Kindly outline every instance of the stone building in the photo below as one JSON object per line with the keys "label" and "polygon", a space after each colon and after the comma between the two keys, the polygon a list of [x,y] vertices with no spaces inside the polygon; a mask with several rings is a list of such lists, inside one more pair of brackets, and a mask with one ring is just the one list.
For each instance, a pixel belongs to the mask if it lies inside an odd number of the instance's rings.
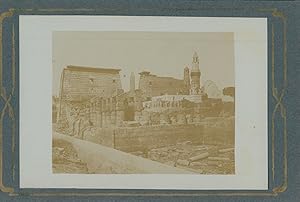
{"label": "stone building", "polygon": [[[69,128],[70,134],[74,134],[80,136],[87,130],[92,127],[101,128],[111,128],[127,126],[151,125],[162,124],[175,124],[198,123],[203,116],[218,116],[223,109],[223,116],[231,115],[235,105],[228,102],[225,108],[221,98],[211,98],[210,96],[216,92],[214,85],[204,85],[200,89],[200,78],[199,59],[197,53],[193,53],[192,68],[186,66],[183,70],[183,78],[179,79],[154,75],[146,71],[140,72],[139,86],[137,90],[135,86],[135,75],[131,72],[130,79],[130,87],[128,92],[124,92],[121,85],[120,74],[119,76],[120,69],[86,67],[76,66],[68,66],[62,71],[60,95],[57,106],[53,111],[57,112],[58,116],[57,120],[63,128]],[[213,93],[206,93],[202,90],[209,90]],[[231,109],[226,111],[224,108]]]}
{"label": "stone building", "polygon": [[184,78],[185,92],[184,94],[189,94],[190,88],[190,74],[188,66],[187,65],[184,69]]}
{"label": "stone building", "polygon": [[161,112],[168,109],[179,109],[193,106],[195,104],[201,103],[202,99],[201,95],[163,95],[161,96],[156,96],[151,98],[151,101],[147,101],[143,102],[143,106],[144,110],[148,111],[152,111]]}
{"label": "stone building", "polygon": [[110,97],[114,96],[123,92],[119,73],[120,69],[106,68],[85,67],[79,66],[67,66],[62,73],[61,82],[60,97],[62,100],[75,101],[79,102],[88,100],[95,96],[106,97]]}
{"label": "stone building", "polygon": [[123,126],[125,121],[136,121],[141,114],[142,109],[143,111],[142,105],[143,101],[145,101],[140,90],[133,90],[135,91],[130,91],[123,93],[117,95],[109,98],[97,97],[92,98],[90,101],[89,111],[90,115],[91,123],[96,126],[101,128],[112,127],[118,127]]}
{"label": "stone building", "polygon": [[191,73],[191,83],[190,94],[193,95],[197,95],[201,94],[200,83],[200,78],[201,74],[199,66],[199,58],[196,52],[195,52],[193,56],[192,66]]}
{"label": "stone building", "polygon": [[144,71],[140,73],[139,89],[143,91],[146,97],[150,100],[151,97],[163,95],[167,94],[170,95],[201,95],[202,93],[200,85],[200,78],[201,74],[199,66],[199,58],[196,51],[193,56],[191,71],[187,65],[184,69],[184,74],[183,79],[178,79],[171,77],[163,77],[152,74],[148,71]]}
{"label": "stone building", "polygon": [[131,72],[130,79],[130,91],[134,91],[135,89],[135,76],[133,72]]}
{"label": "stone building", "polygon": [[167,94],[175,95],[178,94],[183,94],[187,92],[187,90],[185,86],[184,80],[178,79],[176,79],[172,77],[163,77],[152,74],[150,72],[144,71],[138,74],[140,74],[139,87],[139,89],[143,91],[146,97],[150,98],[154,96],[157,96]]}
{"label": "stone building", "polygon": [[123,93],[119,73],[120,69],[87,67],[77,66],[70,65],[63,69],[61,76],[60,87],[60,93],[58,102],[57,117],[57,121],[65,127],[72,122],[77,121],[83,120],[83,113],[90,113],[86,110],[89,106],[90,100],[96,97],[101,98],[110,98],[119,94]]}

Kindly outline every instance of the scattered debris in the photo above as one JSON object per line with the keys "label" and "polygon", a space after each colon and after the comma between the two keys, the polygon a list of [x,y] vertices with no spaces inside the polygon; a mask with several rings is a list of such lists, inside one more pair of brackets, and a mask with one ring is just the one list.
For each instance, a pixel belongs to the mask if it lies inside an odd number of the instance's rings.
{"label": "scattered debris", "polygon": [[59,147],[55,148],[60,152],[61,152],[65,149],[60,147]]}
{"label": "scattered debris", "polygon": [[208,157],[208,160],[217,161],[229,161],[230,159],[229,158],[217,157]]}
{"label": "scattered debris", "polygon": [[187,141],[180,143],[184,145],[191,144],[193,143],[191,141]]}
{"label": "scattered debris", "polygon": [[[203,174],[235,174],[234,153],[232,148],[225,148],[221,145],[205,145],[198,143],[196,144],[192,142],[188,141],[183,142],[177,142],[176,144],[158,148],[150,149],[147,154],[146,158],[163,163],[169,165],[178,167],[196,172]],[[135,155],[140,155],[141,153],[135,151]]]}
{"label": "scattered debris", "polygon": [[[189,141],[178,143],[173,145],[147,150],[130,152],[131,154],[176,167],[188,170],[202,174],[235,174],[234,148],[225,148],[221,145],[208,145],[196,144]],[[53,165],[52,163],[53,173],[89,173],[86,163],[84,163],[79,159],[76,151],[71,144],[62,140],[54,140],[53,143],[52,157]],[[115,171],[111,171],[113,174]],[[107,172],[110,173],[109,169]]]}
{"label": "scattered debris", "polygon": [[226,149],[220,149],[219,152],[220,153],[233,152],[234,150],[234,148],[228,148]]}
{"label": "scattered debris", "polygon": [[219,162],[215,161],[208,161],[207,164],[210,165],[218,166],[219,164]]}
{"label": "scattered debris", "polygon": [[72,145],[72,144],[63,140],[58,139],[53,141],[52,154],[52,167],[53,173],[88,173],[88,169],[86,163],[84,163],[79,159],[76,151]]}
{"label": "scattered debris", "polygon": [[193,162],[193,161],[197,161],[208,157],[209,155],[209,153],[207,152],[200,154],[196,156],[194,156],[190,158],[188,159]]}
{"label": "scattered debris", "polygon": [[196,151],[207,151],[207,148],[205,147],[199,147],[201,148],[196,148]]}
{"label": "scattered debris", "polygon": [[191,162],[190,165],[193,166],[207,166],[207,163],[199,162]]}
{"label": "scattered debris", "polygon": [[176,163],[178,163],[178,164],[183,166],[187,166],[191,163],[187,160],[178,159]]}

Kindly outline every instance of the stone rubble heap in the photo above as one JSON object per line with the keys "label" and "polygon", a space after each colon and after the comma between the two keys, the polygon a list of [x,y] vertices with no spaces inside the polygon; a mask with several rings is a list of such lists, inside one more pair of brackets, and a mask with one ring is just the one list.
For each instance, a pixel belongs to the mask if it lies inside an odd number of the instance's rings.
{"label": "stone rubble heap", "polygon": [[65,141],[61,140],[55,140],[53,141],[52,154],[52,165],[53,173],[88,173],[88,171],[86,163],[84,163],[79,159],[76,151],[71,144]]}
{"label": "stone rubble heap", "polygon": [[198,173],[205,174],[235,174],[234,152],[234,148],[229,148],[224,146],[218,145],[195,145],[188,141],[185,142],[177,143],[178,144],[165,147],[152,149],[146,154],[142,152],[135,152],[134,154],[148,158],[152,160],[156,161],[176,167],[187,169]]}

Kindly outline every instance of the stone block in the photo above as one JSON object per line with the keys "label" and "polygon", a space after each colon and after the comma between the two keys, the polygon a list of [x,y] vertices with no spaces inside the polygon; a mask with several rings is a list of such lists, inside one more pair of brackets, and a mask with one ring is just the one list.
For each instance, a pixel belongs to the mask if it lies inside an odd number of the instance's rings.
{"label": "stone block", "polygon": [[192,157],[188,159],[193,162],[194,161],[196,161],[204,159],[208,157],[209,155],[209,153],[207,152],[203,153]]}
{"label": "stone block", "polygon": [[177,162],[178,165],[187,166],[189,166],[190,162],[187,160],[178,159]]}

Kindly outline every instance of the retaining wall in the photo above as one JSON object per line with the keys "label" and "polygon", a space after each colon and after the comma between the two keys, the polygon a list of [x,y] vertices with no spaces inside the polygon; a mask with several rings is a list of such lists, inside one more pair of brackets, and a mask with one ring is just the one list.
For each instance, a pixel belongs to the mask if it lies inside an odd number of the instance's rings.
{"label": "retaining wall", "polygon": [[234,118],[211,118],[197,124],[171,125],[144,126],[136,127],[105,128],[97,128],[92,132],[87,131],[84,135],[84,139],[96,143],[115,148],[126,152],[147,150],[170,145],[178,142],[189,141],[193,143],[234,145]]}

